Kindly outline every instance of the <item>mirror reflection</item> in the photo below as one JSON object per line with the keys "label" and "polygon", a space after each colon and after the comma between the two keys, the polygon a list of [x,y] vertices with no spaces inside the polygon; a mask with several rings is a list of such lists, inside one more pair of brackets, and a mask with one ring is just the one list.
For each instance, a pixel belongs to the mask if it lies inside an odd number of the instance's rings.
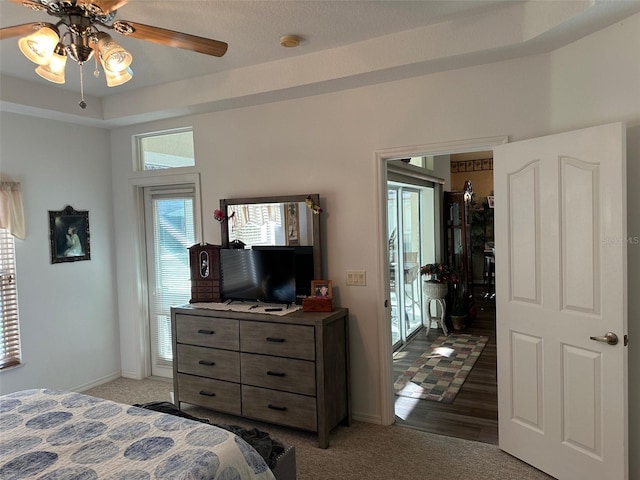
{"label": "mirror reflection", "polygon": [[297,195],[228,199],[221,199],[220,204],[220,210],[226,215],[226,219],[222,222],[222,244],[226,249],[234,242],[241,242],[247,247],[290,247],[300,251],[305,248],[312,248],[314,278],[321,278],[322,269],[319,214],[307,205],[307,199],[311,200],[313,205],[319,206],[319,193],[310,195]]}
{"label": "mirror reflection", "polygon": [[228,218],[228,238],[230,242],[238,240],[249,246],[268,246],[272,245],[293,246],[313,245],[313,213],[306,206],[304,202],[233,204],[227,206],[226,214]]}

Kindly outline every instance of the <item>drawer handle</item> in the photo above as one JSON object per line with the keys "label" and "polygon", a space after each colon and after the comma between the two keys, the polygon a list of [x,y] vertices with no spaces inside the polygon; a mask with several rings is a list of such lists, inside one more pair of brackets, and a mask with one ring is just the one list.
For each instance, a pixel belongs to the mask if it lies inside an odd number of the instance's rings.
{"label": "drawer handle", "polygon": [[284,338],[272,337],[267,337],[266,340],[270,342],[282,343],[286,341],[285,340]]}
{"label": "drawer handle", "polygon": [[269,404],[268,407],[270,409],[281,411],[286,411],[287,409],[286,407],[282,406],[280,406]]}
{"label": "drawer handle", "polygon": [[200,329],[198,331],[199,334],[211,335],[215,334],[215,331],[212,330]]}
{"label": "drawer handle", "polygon": [[286,375],[284,372],[268,371],[267,370],[267,375],[280,377],[284,377]]}
{"label": "drawer handle", "polygon": [[212,397],[216,396],[216,394],[211,392],[200,391],[199,394],[205,396]]}
{"label": "drawer handle", "polygon": [[198,363],[201,365],[214,366],[215,364],[215,362],[214,361],[200,360]]}

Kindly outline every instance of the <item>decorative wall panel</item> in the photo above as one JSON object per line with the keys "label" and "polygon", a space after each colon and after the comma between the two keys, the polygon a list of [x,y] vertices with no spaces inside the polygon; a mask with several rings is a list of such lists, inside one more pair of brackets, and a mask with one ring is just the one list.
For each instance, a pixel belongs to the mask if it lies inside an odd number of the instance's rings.
{"label": "decorative wall panel", "polygon": [[600,458],[602,451],[602,432],[601,427],[602,413],[601,390],[602,386],[601,361],[601,353],[569,345],[563,344],[562,349],[562,437],[565,444],[596,457]]}
{"label": "decorative wall panel", "polygon": [[540,304],[540,207],[539,184],[539,162],[535,161],[508,176],[508,229],[509,235],[508,244],[511,267],[509,273],[510,299],[518,301]]}
{"label": "decorative wall panel", "polygon": [[562,292],[562,305],[565,309],[598,314],[600,309],[600,295],[599,220],[600,216],[599,205],[599,166],[563,156],[560,160],[561,204],[561,238]]}
{"label": "decorative wall panel", "polygon": [[542,433],[544,416],[543,405],[543,374],[542,369],[543,361],[542,338],[512,331],[511,338],[512,370],[512,420],[522,424]]}

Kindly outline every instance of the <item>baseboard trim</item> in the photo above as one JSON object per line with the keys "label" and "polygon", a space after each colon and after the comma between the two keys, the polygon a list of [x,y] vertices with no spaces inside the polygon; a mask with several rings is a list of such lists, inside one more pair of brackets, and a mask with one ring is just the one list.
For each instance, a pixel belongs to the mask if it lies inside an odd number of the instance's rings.
{"label": "baseboard trim", "polygon": [[120,376],[124,378],[132,379],[137,380],[141,380],[145,378],[145,377],[140,375],[138,372],[132,371],[121,371]]}
{"label": "baseboard trim", "polygon": [[117,379],[121,377],[121,372],[116,372],[109,375],[102,377],[91,382],[74,387],[69,390],[77,392],[82,392],[101,385],[112,381]]}
{"label": "baseboard trim", "polygon": [[356,421],[360,421],[366,423],[378,424],[380,425],[382,424],[382,420],[380,415],[372,415],[354,412],[352,415],[353,420]]}

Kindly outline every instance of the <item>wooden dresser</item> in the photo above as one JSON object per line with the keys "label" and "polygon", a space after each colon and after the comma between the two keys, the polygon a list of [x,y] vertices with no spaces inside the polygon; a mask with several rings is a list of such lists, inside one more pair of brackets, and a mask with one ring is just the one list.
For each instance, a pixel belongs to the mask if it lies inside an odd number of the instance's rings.
{"label": "wooden dresser", "polygon": [[176,406],[186,403],[261,421],[293,427],[318,433],[320,448],[327,448],[329,444],[329,433],[338,423],[351,424],[348,309],[340,308],[328,313],[296,311],[284,316],[224,311],[185,306],[172,308],[171,320],[173,344],[174,395]]}

